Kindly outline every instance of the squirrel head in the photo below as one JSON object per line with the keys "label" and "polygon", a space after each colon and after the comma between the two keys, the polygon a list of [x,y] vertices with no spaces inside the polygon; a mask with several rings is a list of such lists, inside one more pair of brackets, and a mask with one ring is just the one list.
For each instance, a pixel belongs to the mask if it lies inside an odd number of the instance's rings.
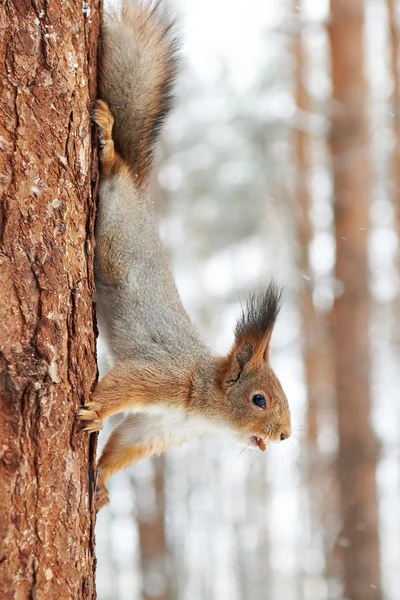
{"label": "squirrel head", "polygon": [[243,445],[265,450],[268,443],[287,439],[291,434],[291,419],[287,398],[277,377],[269,364],[270,346],[272,333],[281,305],[281,290],[272,282],[264,293],[250,297],[235,330],[235,342],[228,356],[222,360],[218,376],[218,385],[223,395],[223,403],[224,419]]}

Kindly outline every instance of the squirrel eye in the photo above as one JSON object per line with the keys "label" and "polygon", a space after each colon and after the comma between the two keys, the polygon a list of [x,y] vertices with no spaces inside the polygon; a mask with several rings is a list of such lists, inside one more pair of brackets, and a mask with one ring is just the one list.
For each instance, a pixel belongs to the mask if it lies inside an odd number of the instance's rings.
{"label": "squirrel eye", "polygon": [[267,405],[266,400],[264,396],[260,394],[257,394],[253,396],[252,400],[253,404],[262,409],[266,409]]}

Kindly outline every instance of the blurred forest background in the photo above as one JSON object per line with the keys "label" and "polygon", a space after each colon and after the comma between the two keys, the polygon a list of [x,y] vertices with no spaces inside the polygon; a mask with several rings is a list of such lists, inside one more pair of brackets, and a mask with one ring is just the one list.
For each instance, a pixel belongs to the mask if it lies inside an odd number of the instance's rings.
{"label": "blurred forest background", "polygon": [[[186,309],[216,352],[227,351],[233,340],[233,327],[248,292],[265,286],[272,276],[285,287],[285,303],[273,337],[272,363],[290,400],[294,436],[264,453],[244,451],[227,438],[209,438],[171,450],[158,459],[140,463],[110,481],[111,504],[97,516],[98,594],[100,600],[335,600],[398,600],[400,585],[400,369],[400,285],[400,109],[399,38],[400,4],[397,0],[174,0],[172,6],[183,34],[183,67],[178,86],[176,107],[164,132],[154,186],[161,230]],[[103,369],[108,359],[100,346]]]}

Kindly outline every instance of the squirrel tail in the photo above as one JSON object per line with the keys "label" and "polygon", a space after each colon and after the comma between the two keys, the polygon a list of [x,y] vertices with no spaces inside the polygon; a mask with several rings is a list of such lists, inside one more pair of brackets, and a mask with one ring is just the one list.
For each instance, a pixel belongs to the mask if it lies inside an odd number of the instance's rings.
{"label": "squirrel tail", "polygon": [[174,22],[170,18],[165,1],[123,0],[122,7],[119,12],[107,12],[104,17],[100,74],[100,95],[108,104],[115,120],[113,134],[117,150],[132,168],[138,185],[145,184],[149,175],[155,143],[162,124],[171,107],[173,86],[177,71],[177,41],[173,29]]}

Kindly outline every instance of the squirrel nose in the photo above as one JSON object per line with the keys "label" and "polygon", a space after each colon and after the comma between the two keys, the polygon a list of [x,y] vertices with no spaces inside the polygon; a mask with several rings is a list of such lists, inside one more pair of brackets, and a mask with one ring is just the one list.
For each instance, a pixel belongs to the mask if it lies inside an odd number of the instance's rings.
{"label": "squirrel nose", "polygon": [[291,434],[291,430],[290,429],[284,430],[286,431],[281,432],[280,437],[280,441],[283,441],[289,438]]}

